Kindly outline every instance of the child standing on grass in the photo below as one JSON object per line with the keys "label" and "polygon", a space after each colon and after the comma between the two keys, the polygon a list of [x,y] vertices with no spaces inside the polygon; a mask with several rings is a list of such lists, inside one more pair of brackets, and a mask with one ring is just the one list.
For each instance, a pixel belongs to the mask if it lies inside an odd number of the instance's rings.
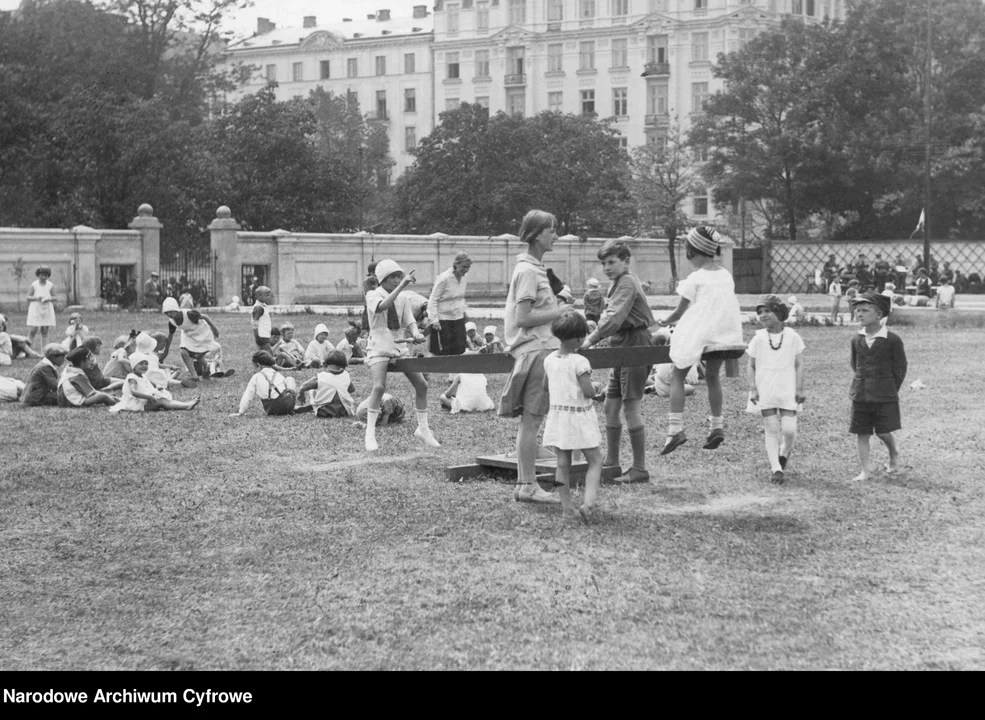
{"label": "child standing on grass", "polygon": [[[668,454],[688,440],[683,428],[683,412],[685,405],[685,379],[691,367],[701,362],[705,347],[712,345],[742,345],[741,311],[736,297],[732,275],[714,259],[722,253],[716,231],[700,225],[689,232],[686,242],[686,255],[696,269],[676,288],[682,299],[674,312],[659,323],[664,326],[679,322],[671,337],[670,358],[674,365],[671,388],[669,422],[666,441],[660,455]],[[703,449],[716,449],[724,441],[723,398],[720,370],[724,361],[719,358],[709,358],[705,364],[705,378],[711,412],[710,431]]]}
{"label": "child standing on grass", "polygon": [[830,320],[832,324],[837,324],[839,319],[839,314],[842,291],[842,287],[839,277],[835,274],[830,283],[828,289],[828,294],[831,298],[831,311]]}
{"label": "child standing on grass", "polygon": [[265,413],[270,416],[294,415],[298,392],[295,378],[287,378],[275,369],[275,360],[271,354],[264,351],[258,351],[253,354],[252,359],[256,371],[249,382],[240,402],[239,411],[231,416],[241,416],[246,413],[254,397],[259,397]]}
{"label": "child standing on grass", "polygon": [[136,412],[164,410],[191,410],[199,404],[200,398],[188,402],[176,401],[167,390],[158,389],[145,377],[150,361],[148,355],[136,351],[130,357],[132,371],[127,377],[124,385],[121,399],[119,403],[110,408],[110,412],[132,411]]}
{"label": "child standing on grass", "polygon": [[251,314],[251,323],[257,348],[273,354],[271,343],[272,329],[272,316],[267,306],[273,302],[273,294],[270,288],[266,286],[259,286],[254,292],[255,302]]}
{"label": "child standing on grass", "polygon": [[848,287],[845,293],[845,297],[848,303],[850,311],[850,322],[855,323],[855,300],[858,296],[859,292],[859,284],[858,280],[854,279],[849,282]]}
{"label": "child standing on grass", "polygon": [[598,323],[605,307],[605,297],[600,289],[600,282],[594,277],[587,280],[587,289],[583,297],[584,311],[585,316],[588,321]]}
{"label": "child standing on grass", "polygon": [[758,319],[764,328],[756,332],[747,349],[749,357],[748,372],[750,399],[760,410],[764,424],[766,449],[772,472],[771,483],[784,484],[784,471],[796,440],[798,406],[805,401],[804,388],[803,341],[796,331],[783,325],[789,310],[777,295],[767,295],[760,299],[756,307]]}
{"label": "child standing on grass", "polygon": [[[404,332],[409,333],[413,342],[420,343],[425,339],[418,329],[410,304],[400,295],[403,290],[415,281],[413,271],[406,274],[394,260],[386,259],[377,264],[375,271],[380,286],[366,294],[367,309],[370,332],[366,361],[373,385],[367,415],[365,442],[366,450],[372,452],[378,449],[375,430],[383,395],[386,389],[387,367],[391,359],[408,356],[407,343],[397,343],[396,333]],[[415,389],[418,426],[414,433],[416,437],[430,447],[441,447],[429,428],[427,404],[428,383],[420,372],[409,372],[404,374]]]}
{"label": "child standing on grass", "polygon": [[[587,322],[581,314],[569,311],[553,320],[550,331],[560,340],[561,348],[552,352],[544,360],[545,377],[544,382],[550,398],[550,406],[545,425],[543,444],[557,449],[557,468],[556,475],[564,518],[580,518],[587,522],[593,514],[603,465],[600,447],[601,437],[593,401],[596,392],[591,379],[591,367],[587,358],[577,352],[584,342],[588,332]],[[588,463],[583,504],[576,510],[571,499],[569,481],[573,449],[582,451]]]}
{"label": "child standing on grass", "polygon": [[861,472],[854,480],[864,481],[870,477],[870,436],[874,433],[886,445],[890,459],[885,466],[886,473],[893,474],[899,469],[899,454],[893,433],[901,428],[901,423],[898,392],[906,376],[907,362],[903,342],[899,336],[887,330],[881,319],[889,314],[889,299],[878,293],[864,293],[855,300],[855,312],[862,327],[851,343],[851,366],[854,372],[851,391],[853,401],[851,422],[849,431],[857,436],[857,446]]}
{"label": "child standing on grass", "polygon": [[51,268],[42,264],[36,270],[35,274],[38,279],[31,284],[27,298],[29,305],[26,325],[30,328],[29,337],[32,346],[39,329],[43,345],[47,343],[49,328],[56,327],[56,322],[54,305],[55,299],[53,286],[49,279],[51,275]]}
{"label": "child standing on grass", "polygon": [[[629,246],[620,241],[607,241],[597,253],[604,273],[611,283],[603,310],[596,329],[586,336],[583,347],[589,348],[608,337],[611,347],[651,346],[654,342],[649,329],[654,319],[638,276],[629,271],[631,252]],[[625,415],[633,456],[632,467],[614,480],[621,483],[645,482],[650,480],[646,465],[645,427],[641,410],[646,382],[650,372],[650,365],[614,368],[610,375],[604,406],[606,429],[606,445],[605,466],[620,466],[619,458],[622,429],[621,414]]]}

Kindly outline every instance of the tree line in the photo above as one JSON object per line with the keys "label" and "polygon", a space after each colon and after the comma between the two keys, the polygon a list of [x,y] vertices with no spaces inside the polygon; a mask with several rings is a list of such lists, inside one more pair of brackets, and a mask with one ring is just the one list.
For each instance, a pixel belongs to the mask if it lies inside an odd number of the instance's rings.
{"label": "tree line", "polygon": [[164,241],[174,246],[198,244],[218,205],[229,205],[244,228],[306,232],[376,231],[489,235],[515,231],[520,217],[533,206],[555,212],[565,234],[677,236],[704,217],[696,216],[686,199],[708,188],[712,205],[731,227],[745,209],[751,240],[796,239],[818,230],[831,239],[909,236],[924,204],[925,90],[930,87],[931,200],[928,214],[934,237],[978,238],[985,229],[985,205],[980,190],[985,180],[985,10],[980,0],[935,0],[930,6],[932,58],[928,74],[926,0],[872,0],[851,3],[845,23],[816,25],[789,20],[716,61],[713,72],[727,87],[690,118],[690,132],[673,118],[667,128],[642,147],[623,149],[613,119],[548,112],[529,117],[493,114],[474,104],[440,114],[440,125],[414,149],[415,163],[394,183],[386,129],[366,121],[354,99],[317,89],[307,98],[278,102],[270,85],[229,104],[222,99],[244,83],[247,69],[228,69],[221,63],[222,18],[250,0],[115,0],[99,6],[77,0],[36,0],[24,4],[18,18],[0,17],[0,225],[125,227],[140,203],[150,202],[165,226]]}

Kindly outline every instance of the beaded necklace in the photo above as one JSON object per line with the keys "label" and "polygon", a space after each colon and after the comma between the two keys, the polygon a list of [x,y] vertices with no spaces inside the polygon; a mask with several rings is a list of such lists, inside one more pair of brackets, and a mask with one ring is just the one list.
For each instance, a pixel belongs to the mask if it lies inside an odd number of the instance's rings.
{"label": "beaded necklace", "polygon": [[767,335],[769,344],[772,350],[777,351],[781,348],[783,343],[784,337],[784,330],[786,329],[781,329],[780,336],[779,344],[775,346],[773,344],[771,335],[768,330]]}

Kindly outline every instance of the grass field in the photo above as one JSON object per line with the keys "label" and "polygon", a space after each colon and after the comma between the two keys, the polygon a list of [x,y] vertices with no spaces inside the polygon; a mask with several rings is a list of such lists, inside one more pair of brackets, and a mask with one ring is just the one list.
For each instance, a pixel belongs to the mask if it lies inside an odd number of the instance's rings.
{"label": "grass field", "polygon": [[[257,403],[245,418],[231,418],[250,373],[251,337],[247,315],[217,315],[227,359],[238,375],[202,385],[202,405],[192,412],[113,415],[104,409],[72,410],[0,406],[1,669],[763,669],[985,669],[985,565],[982,330],[900,327],[911,367],[902,396],[902,474],[858,484],[854,437],[847,434],[850,327],[805,327],[808,399],[785,487],[770,486],[759,418],[744,413],[744,381],[726,381],[726,444],[714,452],[700,450],[708,407],[701,387],[685,411],[690,442],[666,458],[657,456],[668,409],[664,400],[646,399],[652,483],[627,488],[603,486],[601,521],[589,527],[561,522],[559,508],[514,504],[509,482],[490,478],[450,484],[442,470],[482,452],[512,449],[516,421],[441,413],[433,392],[430,423],[443,447],[432,452],[413,438],[413,421],[379,430],[381,451],[370,458],[362,450],[362,431],[346,420],[265,417]],[[139,322],[150,331],[166,328],[161,315],[88,313],[85,322],[107,342]],[[300,314],[291,318],[306,343],[316,323],[326,321],[337,341],[345,319]],[[406,379],[392,376],[394,390],[410,409],[413,397]],[[23,379],[34,362],[19,360],[5,373]],[[369,389],[364,367],[351,371],[361,397]],[[490,376],[491,395],[497,397],[504,377]],[[875,443],[876,466],[885,461],[885,449]],[[176,398],[189,399],[200,391],[177,389]],[[919,377],[927,389],[908,388]]]}

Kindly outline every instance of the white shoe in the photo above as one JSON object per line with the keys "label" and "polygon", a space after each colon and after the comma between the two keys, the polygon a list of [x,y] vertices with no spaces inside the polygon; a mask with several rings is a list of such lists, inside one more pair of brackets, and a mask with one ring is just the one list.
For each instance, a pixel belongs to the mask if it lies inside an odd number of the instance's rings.
{"label": "white shoe", "polygon": [[375,437],[369,437],[367,436],[365,440],[365,448],[367,452],[373,452],[378,451],[379,447]]}
{"label": "white shoe", "polygon": [[430,430],[426,430],[420,427],[418,427],[415,431],[414,435],[428,446],[437,448],[441,447],[439,442],[434,437]]}

